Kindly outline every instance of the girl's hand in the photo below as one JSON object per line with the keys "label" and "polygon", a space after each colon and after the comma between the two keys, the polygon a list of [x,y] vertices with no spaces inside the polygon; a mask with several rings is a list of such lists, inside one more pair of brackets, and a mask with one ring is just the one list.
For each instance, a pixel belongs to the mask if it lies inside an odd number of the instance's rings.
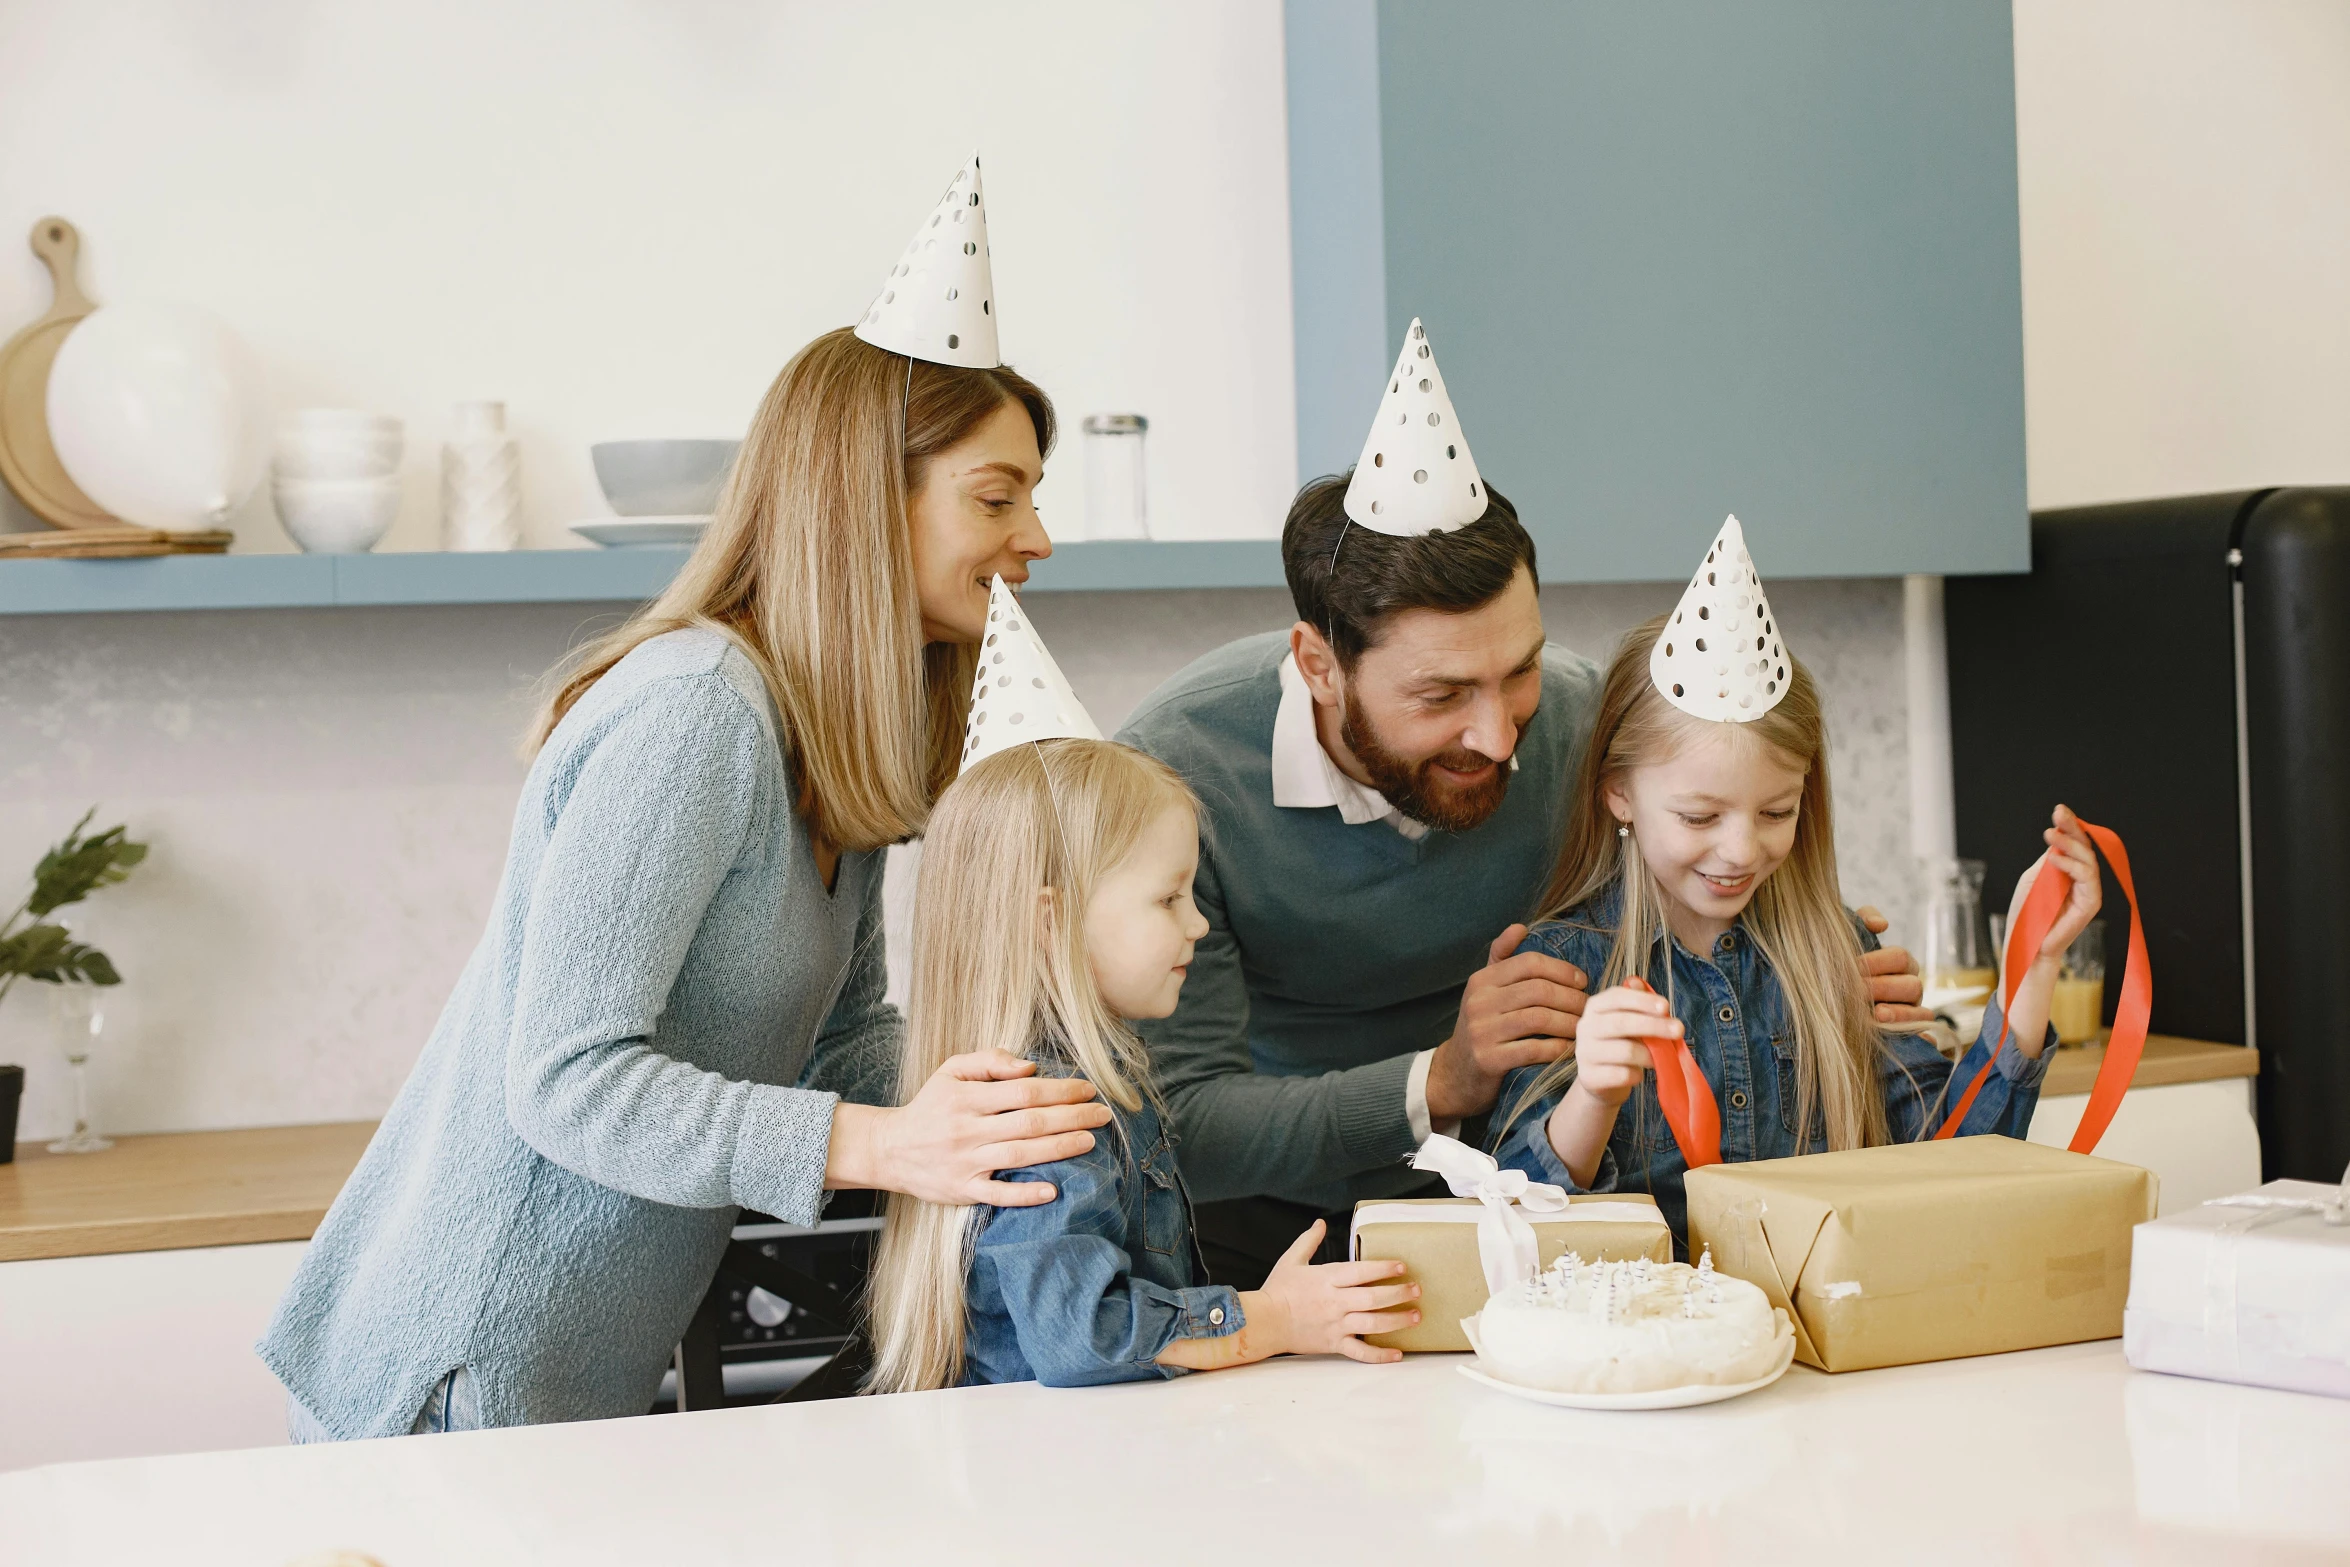
{"label": "girl's hand", "polygon": [[1243,1359],[1259,1359],[1282,1353],[1305,1354],[1337,1353],[1370,1364],[1401,1360],[1400,1350],[1366,1345],[1360,1335],[1395,1331],[1418,1323],[1421,1313],[1410,1305],[1422,1292],[1417,1284],[1391,1282],[1407,1271],[1401,1261],[1369,1261],[1314,1265],[1310,1261],[1325,1236],[1325,1223],[1318,1219],[1290,1247],[1272,1269],[1262,1289],[1240,1295],[1247,1325],[1240,1332]]}
{"label": "girl's hand", "polygon": [[1643,1041],[1651,1037],[1680,1037],[1684,1031],[1664,995],[1619,984],[1592,997],[1585,1010],[1576,1040],[1577,1075],[1569,1094],[1581,1094],[1612,1112],[1635,1090],[1654,1063]]}
{"label": "girl's hand", "polygon": [[2052,813],[2053,826],[2042,833],[2048,849],[2021,877],[2011,903],[2008,929],[2012,931],[2036,874],[2044,865],[2051,865],[2071,882],[2069,894],[2034,960],[2061,964],[2064,954],[2101,909],[2102,879],[2095,851],[2076,814],[2060,803]]}
{"label": "girl's hand", "polygon": [[2008,913],[2008,931],[2014,930],[2035,877],[2046,867],[2067,877],[2070,888],[2055,920],[2019,982],[2007,1016],[2007,1025],[2019,1048],[2028,1058],[2037,1059],[2044,1049],[2050,1005],[2064,955],[2102,907],[2101,876],[2093,847],[2074,812],[2060,804],[2052,814],[2052,827],[2043,832],[2048,849],[2020,878]]}
{"label": "girl's hand", "polygon": [[1654,1064],[1643,1040],[1654,1037],[1682,1037],[1684,1030],[1665,997],[1649,990],[1617,985],[1592,997],[1584,1012],[1576,1040],[1577,1076],[1546,1123],[1545,1134],[1577,1185],[1587,1187],[1596,1176],[1619,1108]]}
{"label": "girl's hand", "polygon": [[996,1181],[996,1172],[1077,1157],[1095,1146],[1090,1129],[1110,1122],[1111,1110],[1097,1101],[1093,1085],[1081,1079],[1036,1077],[1034,1063],[994,1050],[953,1056],[941,1065],[904,1106],[892,1109],[841,1103],[836,1107],[827,1159],[825,1187],[891,1190],[941,1204],[1017,1207],[1051,1202],[1058,1193],[1051,1183]]}

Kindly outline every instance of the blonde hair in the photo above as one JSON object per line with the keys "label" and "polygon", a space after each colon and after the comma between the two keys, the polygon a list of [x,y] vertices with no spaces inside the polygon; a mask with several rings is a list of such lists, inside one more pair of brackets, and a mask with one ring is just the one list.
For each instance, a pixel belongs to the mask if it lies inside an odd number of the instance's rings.
{"label": "blonde hair", "polygon": [[924,642],[913,568],[908,502],[932,460],[1010,402],[1023,406],[1035,424],[1040,453],[1052,447],[1055,417],[1044,392],[1009,368],[969,369],[931,364],[872,347],[842,328],[811,341],[782,369],[760,404],[703,538],[667,590],[626,624],[588,647],[560,673],[529,740],[535,751],[592,685],[643,641],[688,626],[714,630],[732,639],[758,669],[774,703],[810,835],[846,850],[868,850],[918,834],[938,793],[953,777],[977,656],[971,645]]}
{"label": "blonde hair", "polygon": [[[914,916],[912,964],[899,1098],[909,1098],[950,1055],[990,1048],[1064,1065],[1089,1080],[1108,1103],[1130,1113],[1154,1096],[1145,1047],[1100,996],[1082,936],[1087,908],[1100,881],[1126,858],[1154,820],[1171,807],[1195,808],[1189,789],[1174,771],[1141,752],[1106,741],[1063,739],[1014,746],[976,764],[940,797],[923,842]],[[962,1377],[966,1334],[965,1289],[976,1209],[892,1194],[869,1286],[868,1311],[875,1357],[867,1391],[911,1391],[955,1385]]]}
{"label": "blonde hair", "polygon": [[[1884,1143],[1890,1134],[1877,1069],[1886,1047],[1874,1024],[1859,964],[1860,943],[1842,903],[1835,861],[1825,725],[1814,682],[1800,661],[1790,658],[1791,676],[1783,700],[1761,718],[1745,723],[1716,723],[1686,715],[1663,697],[1649,677],[1650,650],[1667,620],[1662,615],[1627,634],[1607,672],[1595,727],[1574,787],[1561,854],[1543,896],[1541,918],[1556,918],[1613,888],[1621,888],[1620,913],[1607,963],[1594,988],[1614,986],[1635,973],[1654,982],[1651,966],[1660,942],[1669,941],[1665,897],[1632,838],[1618,835],[1604,792],[1633,768],[1668,760],[1708,730],[1727,730],[1734,745],[1766,747],[1805,775],[1789,857],[1759,884],[1742,917],[1744,927],[1781,985],[1797,1040],[1797,1126],[1807,1130],[1824,1119],[1828,1145],[1839,1150]],[[1535,1102],[1572,1082],[1572,1055],[1543,1069],[1510,1109],[1505,1130]]]}

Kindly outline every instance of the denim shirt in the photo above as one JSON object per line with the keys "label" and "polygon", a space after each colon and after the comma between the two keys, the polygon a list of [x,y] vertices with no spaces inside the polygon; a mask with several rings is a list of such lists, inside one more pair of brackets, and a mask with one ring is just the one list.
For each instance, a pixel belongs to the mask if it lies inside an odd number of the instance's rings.
{"label": "denim shirt", "polygon": [[[1658,992],[1672,995],[1675,1015],[1717,1101],[1724,1162],[1770,1159],[1828,1150],[1824,1121],[1816,1109],[1808,1136],[1798,1137],[1796,1034],[1776,976],[1740,921],[1703,957],[1670,939],[1670,990],[1655,958],[1645,977]],[[1519,1111],[1517,1100],[1542,1068],[1522,1067],[1504,1077],[1493,1123],[1499,1131],[1491,1150],[1501,1165],[1575,1192],[1643,1191],[1653,1195],[1686,1256],[1685,1160],[1673,1139],[1650,1073],[1623,1102],[1591,1185],[1577,1184],[1550,1142],[1545,1124],[1564,1091],[1547,1094]],[[1977,1038],[1956,1066],[1917,1034],[1884,1031],[1878,1071],[1893,1142],[1930,1138],[1946,1113],[1944,1094],[1960,1095],[1997,1045],[1996,1064],[1956,1134],[2025,1137],[2055,1045],[2052,1027],[2037,1061],[2025,1056],[2012,1038],[2001,1045],[2002,1015],[1995,995]],[[1617,902],[1612,892],[1535,927],[1519,948],[1565,959],[1596,979],[1612,949]],[[1876,938],[1861,930],[1863,947],[1874,950]]]}
{"label": "denim shirt", "polygon": [[[1094,1149],[1074,1159],[999,1174],[1006,1181],[1050,1181],[1059,1188],[1057,1200],[1029,1208],[984,1208],[967,1277],[966,1384],[1035,1380],[1047,1386],[1077,1386],[1172,1377],[1182,1368],[1159,1365],[1156,1357],[1177,1339],[1224,1337],[1245,1325],[1238,1295],[1228,1287],[1208,1284],[1194,1241],[1189,1199],[1160,1115],[1148,1099],[1137,1111],[1113,1110],[1115,1122],[1097,1131]],[[1042,1065],[1045,1075],[1077,1075],[1065,1066]]]}

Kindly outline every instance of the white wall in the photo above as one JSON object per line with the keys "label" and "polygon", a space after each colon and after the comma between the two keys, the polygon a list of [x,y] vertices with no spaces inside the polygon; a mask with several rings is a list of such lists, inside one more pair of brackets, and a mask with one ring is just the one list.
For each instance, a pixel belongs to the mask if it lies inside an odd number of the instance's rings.
{"label": "white wall", "polygon": [[[100,302],[166,295],[204,302],[236,325],[263,358],[281,405],[363,404],[409,421],[408,499],[385,549],[437,547],[437,443],[453,400],[503,397],[524,444],[527,543],[565,544],[565,523],[604,511],[585,448],[599,438],[739,433],[780,364],[809,337],[855,319],[965,156],[982,151],[1005,354],[1053,393],[1065,415],[1135,410],[1151,417],[1151,513],[1162,537],[1276,533],[1295,475],[1281,12],[1270,0],[1108,6],[1065,0],[741,4],[719,0],[102,0],[0,0],[0,324],[30,319],[48,304],[47,276],[19,238],[52,212],[83,230],[85,283]],[[1041,497],[1049,524],[1066,538],[1082,523],[1081,464],[1062,462]],[[290,549],[262,494],[238,515],[239,549]]]}
{"label": "white wall", "polygon": [[2015,17],[2030,499],[2035,508],[2270,485],[2350,482],[2350,7],[2341,0],[2015,0]]}

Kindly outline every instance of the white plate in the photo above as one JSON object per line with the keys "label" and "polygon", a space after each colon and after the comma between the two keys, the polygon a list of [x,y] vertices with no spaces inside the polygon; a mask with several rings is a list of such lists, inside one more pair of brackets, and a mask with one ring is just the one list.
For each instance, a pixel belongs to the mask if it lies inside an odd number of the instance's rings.
{"label": "white plate", "polygon": [[[1464,1362],[1455,1369],[1470,1380],[1513,1396],[1552,1406],[1592,1410],[1640,1411],[1691,1407],[1732,1399],[1767,1387],[1785,1374],[1793,1360],[1795,1343],[1792,1328],[1784,1328],[1778,1337],[1779,1351],[1774,1369],[1759,1379],[1736,1385],[1702,1384],[1632,1393],[1574,1393],[1543,1390],[1506,1381]],[[1474,1343],[1473,1317],[1463,1323]]]}
{"label": "white plate", "polygon": [[600,545],[614,547],[696,543],[710,519],[707,515],[683,515],[593,519],[572,524],[569,531]]}

